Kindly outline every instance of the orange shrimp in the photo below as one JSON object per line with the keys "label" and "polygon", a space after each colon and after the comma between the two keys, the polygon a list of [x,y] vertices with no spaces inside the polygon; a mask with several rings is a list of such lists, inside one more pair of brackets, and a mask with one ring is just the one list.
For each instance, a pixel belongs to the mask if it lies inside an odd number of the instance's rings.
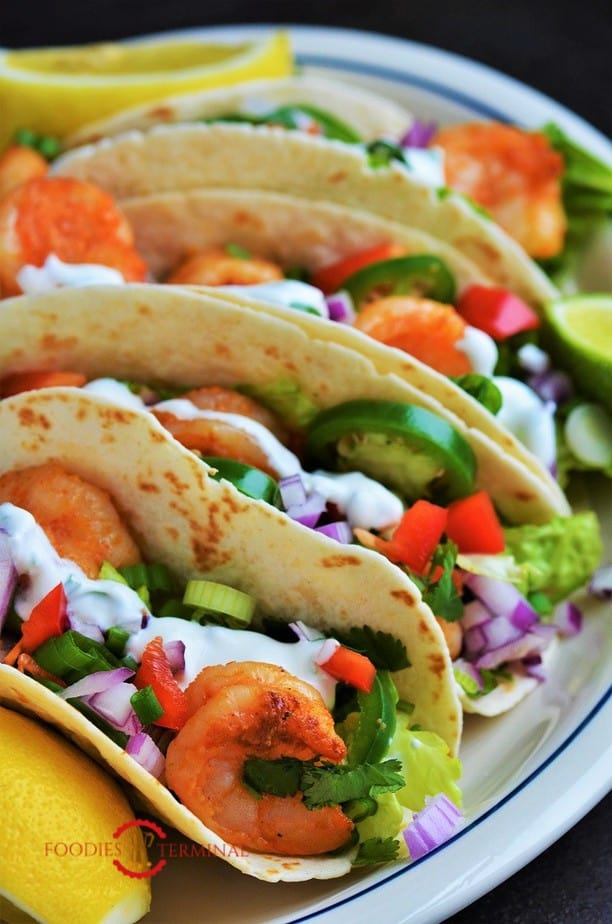
{"label": "orange shrimp", "polygon": [[33,370],[13,373],[0,379],[0,397],[7,397],[27,391],[60,386],[68,386],[80,388],[86,384],[87,378],[84,374],[70,371],[49,371]]}
{"label": "orange shrimp", "polygon": [[[276,478],[278,474],[270,465],[268,457],[254,437],[232,423],[223,420],[200,418],[187,419],[179,418],[170,412],[153,408],[153,413],[178,441],[188,448],[206,455],[233,459],[258,468]],[[284,429],[274,414],[254,400],[230,389],[214,386],[206,386],[187,393],[183,396],[201,409],[244,416],[261,423],[282,441],[285,437]]]}
{"label": "orange shrimp", "polygon": [[18,271],[26,264],[42,266],[49,255],[54,254],[64,262],[74,264],[88,263],[109,266],[118,269],[127,281],[144,281],[147,276],[147,268],[135,249],[132,229],[108,193],[87,182],[68,177],[38,177],[25,182],[8,193],[0,202],[0,296],[18,295],[21,291],[16,279]]}
{"label": "orange shrimp", "polygon": [[76,562],[90,579],[97,577],[101,565],[106,560],[117,568],[141,561],[140,553],[107,492],[76,475],[68,472],[55,462],[0,474],[0,503],[8,502],[29,511],[44,531],[59,556]]}
{"label": "orange shrimp", "polygon": [[222,247],[214,247],[204,251],[192,254],[176,268],[166,281],[170,284],[216,286],[235,285],[251,285],[284,279],[281,268],[277,264],[261,258],[233,256]]}
{"label": "orange shrimp", "polygon": [[444,128],[436,133],[430,144],[444,149],[446,181],[450,187],[468,196],[485,208],[500,225],[521,244],[530,255],[537,258],[552,257],[562,249],[567,223],[561,201],[560,177],[563,171],[563,159],[550,146],[544,135],[497,123],[469,123]]}
{"label": "orange shrimp", "polygon": [[44,157],[32,148],[25,145],[11,145],[0,157],[0,200],[12,190],[28,180],[45,175],[48,171],[48,165]]}
{"label": "orange shrimp", "polygon": [[335,731],[332,717],[316,689],[278,666],[256,662],[233,662],[226,665],[204,668],[186,690],[189,718],[168,748],[166,764],[166,781],[184,805],[231,845],[261,852],[269,852],[290,856],[305,856],[329,852],[346,845],[354,825],[337,805],[310,810],[304,806],[301,793],[284,797],[265,794],[256,799],[242,781],[243,764],[248,757],[257,757],[270,760],[289,757],[304,761],[321,758],[337,764],[346,757],[346,747]]}
{"label": "orange shrimp", "polygon": [[438,617],[435,618],[443,633],[446,644],[448,648],[451,659],[456,659],[460,656],[463,640],[463,630],[461,624],[457,621],[449,622],[448,620]]}
{"label": "orange shrimp", "polygon": [[457,347],[457,343],[464,337],[466,326],[465,322],[452,306],[419,297],[398,295],[380,298],[366,305],[357,315],[354,326],[374,339],[407,352],[444,375],[461,375],[473,371],[467,354]]}

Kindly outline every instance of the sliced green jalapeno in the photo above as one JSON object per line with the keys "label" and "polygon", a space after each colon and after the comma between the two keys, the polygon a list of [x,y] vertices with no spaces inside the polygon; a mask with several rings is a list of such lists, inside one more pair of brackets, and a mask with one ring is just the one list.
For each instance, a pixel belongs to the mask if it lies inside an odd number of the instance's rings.
{"label": "sliced green jalapeno", "polygon": [[217,457],[204,456],[203,461],[218,471],[212,477],[216,480],[224,479],[231,482],[240,492],[249,497],[258,500],[262,500],[282,510],[282,504],[280,492],[277,482],[265,473],[258,469],[232,459]]}
{"label": "sliced green jalapeno", "polygon": [[434,255],[417,255],[396,257],[368,265],[357,271],[343,282],[342,288],[349,291],[357,311],[373,298],[394,295],[409,295],[429,298],[436,301],[449,304],[454,301],[456,290],[455,280],[445,263]]}

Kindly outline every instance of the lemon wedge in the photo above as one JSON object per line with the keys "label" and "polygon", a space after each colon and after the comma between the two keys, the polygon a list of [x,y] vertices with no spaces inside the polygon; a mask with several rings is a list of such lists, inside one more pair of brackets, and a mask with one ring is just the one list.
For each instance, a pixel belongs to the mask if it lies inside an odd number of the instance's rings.
{"label": "lemon wedge", "polygon": [[551,351],[555,359],[568,370],[582,391],[612,409],[612,294],[580,294],[559,299],[546,306],[546,314],[549,325],[548,338]]}
{"label": "lemon wedge", "polygon": [[146,871],[148,863],[141,828],[131,826],[116,840],[112,834],[135,817],[121,789],[97,764],[52,730],[16,712],[0,707],[0,810],[3,820],[0,832],[0,912],[3,919],[19,921],[32,917],[47,924],[63,924],[68,921],[84,924],[131,924],[145,915],[151,905],[150,879],[124,876],[113,863],[112,857],[120,855],[122,863],[132,871]]}
{"label": "lemon wedge", "polygon": [[94,44],[81,46],[14,50],[0,49],[0,149],[10,140],[17,128],[25,128],[44,134],[62,136],[93,120],[110,115],[130,106],[174,94],[231,85],[247,80],[288,76],[294,70],[289,35],[281,31],[255,41],[232,46],[172,38],[131,42]]}

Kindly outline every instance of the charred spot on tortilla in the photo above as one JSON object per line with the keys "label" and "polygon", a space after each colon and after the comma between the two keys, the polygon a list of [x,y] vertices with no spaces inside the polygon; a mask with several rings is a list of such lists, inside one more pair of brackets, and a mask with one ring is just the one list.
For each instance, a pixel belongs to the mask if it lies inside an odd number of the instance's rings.
{"label": "charred spot on tortilla", "polygon": [[139,480],[138,485],[139,489],[143,491],[143,493],[160,493],[160,489],[158,485],[154,483],[145,481],[143,480]]}
{"label": "charred spot on tortilla", "polygon": [[[182,495],[189,489],[189,485],[178,477],[174,471],[170,469],[167,469],[161,473],[163,477],[169,484],[177,495]],[[161,434],[163,438],[162,441],[166,440],[165,435]]]}
{"label": "charred spot on tortilla", "polygon": [[159,106],[148,110],[147,116],[161,120],[170,121],[174,116],[174,111],[172,107],[168,106]]}
{"label": "charred spot on tortilla", "polygon": [[407,606],[411,608],[417,603],[416,598],[408,591],[404,589],[397,590],[391,591],[391,596],[396,599],[401,600]]}
{"label": "charred spot on tortilla", "polygon": [[167,438],[165,432],[157,429],[152,429],[149,434],[149,436],[152,442],[163,443],[165,442]]}
{"label": "charred spot on tortilla", "polygon": [[20,425],[25,429],[42,429],[47,431],[51,429],[51,423],[47,417],[43,414],[34,412],[30,407],[24,407],[19,409],[18,414]]}
{"label": "charred spot on tortilla", "polygon": [[428,660],[430,664],[431,670],[437,677],[441,678],[445,674],[446,668],[445,661],[442,655],[438,653],[431,652],[428,656]]}
{"label": "charred spot on tortilla", "polygon": [[213,347],[213,351],[214,355],[225,358],[230,357],[232,353],[229,347],[226,343],[220,342],[216,342]]}
{"label": "charred spot on tortilla", "polygon": [[[52,351],[66,349],[74,349],[78,347],[79,343],[79,338],[75,336],[59,337],[52,333],[45,333],[41,339],[42,346],[44,350]],[[57,314],[53,313],[49,313],[45,318],[46,323],[57,323],[58,319]]]}
{"label": "charred spot on tortilla", "polygon": [[263,231],[265,226],[262,220],[251,212],[243,210],[236,210],[232,216],[232,223],[238,227],[246,227],[258,231]]}
{"label": "charred spot on tortilla", "polygon": [[337,171],[327,177],[327,182],[334,185],[343,182],[347,179],[347,175],[346,171]]}
{"label": "charred spot on tortilla", "polygon": [[362,563],[360,559],[353,555],[345,554],[326,556],[325,558],[321,559],[321,564],[326,568],[336,568],[348,566],[360,566]]}
{"label": "charred spot on tortilla", "polygon": [[137,310],[139,314],[145,317],[149,317],[152,313],[151,308],[145,304],[141,304],[143,305],[138,305]]}
{"label": "charred spot on tortilla", "polygon": [[175,527],[169,526],[165,526],[165,530],[167,534],[174,542],[178,541],[179,537],[179,530]]}
{"label": "charred spot on tortilla", "polygon": [[280,358],[280,352],[277,346],[273,345],[270,345],[265,347],[264,351],[265,355],[269,356],[276,359]]}

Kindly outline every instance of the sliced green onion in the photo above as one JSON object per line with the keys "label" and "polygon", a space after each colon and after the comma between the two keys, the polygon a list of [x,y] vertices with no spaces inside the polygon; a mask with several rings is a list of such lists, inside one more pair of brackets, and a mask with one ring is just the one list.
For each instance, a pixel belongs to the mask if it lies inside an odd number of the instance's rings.
{"label": "sliced green onion", "polygon": [[121,627],[117,626],[113,626],[107,631],[105,640],[107,648],[115,655],[120,658],[124,655],[126,644],[130,635],[128,631]]}
{"label": "sliced green onion", "polygon": [[144,726],[153,723],[162,716],[164,711],[156,695],[153,690],[152,686],[148,685],[140,689],[130,697],[130,702],[136,714]]}
{"label": "sliced green onion", "polygon": [[172,598],[165,602],[157,611],[157,615],[160,617],[173,617],[191,620],[194,613],[192,607],[185,605],[180,599]]}
{"label": "sliced green onion", "polygon": [[131,588],[138,591],[140,588],[145,587],[150,591],[157,591],[159,590],[169,592],[173,591],[173,582],[169,571],[166,566],[158,563],[151,564],[137,563],[137,564],[120,568],[119,572]]}
{"label": "sliced green onion", "polygon": [[33,654],[34,659],[38,665],[55,676],[65,679],[68,683],[72,683],[91,673],[128,665],[123,664],[112,652],[103,645],[73,630],[69,630],[62,635],[53,637],[44,642]]}
{"label": "sliced green onion", "polygon": [[118,570],[106,560],[101,566],[99,571],[98,578],[100,580],[111,580],[128,586],[128,582]]}
{"label": "sliced green onion", "polygon": [[378,809],[378,803],[374,798],[368,796],[351,800],[343,804],[342,810],[354,823],[358,823],[375,814]]}
{"label": "sliced green onion", "polygon": [[244,626],[250,624],[255,608],[255,599],[249,595],[229,586],[210,581],[200,580],[190,580],[187,585],[183,598],[183,603],[203,611],[203,615],[210,614],[214,616],[220,615],[230,619],[236,626]]}

